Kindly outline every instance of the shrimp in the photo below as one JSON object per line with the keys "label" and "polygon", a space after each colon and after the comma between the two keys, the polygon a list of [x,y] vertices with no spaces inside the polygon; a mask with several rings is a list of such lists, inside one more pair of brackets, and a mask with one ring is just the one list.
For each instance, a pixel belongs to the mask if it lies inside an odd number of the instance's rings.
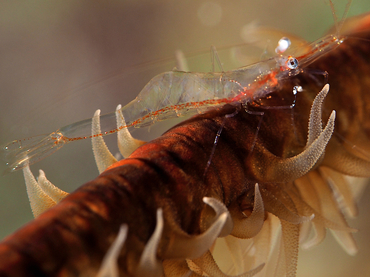
{"label": "shrimp", "polygon": [[230,103],[242,101],[249,102],[254,98],[261,97],[275,88],[281,78],[291,75],[290,71],[297,68],[297,62],[295,58],[291,57],[278,56],[267,60],[232,71],[211,73],[200,73],[177,71],[165,72],[155,77],[148,83],[134,100],[121,109],[127,125],[116,127],[116,121],[115,112],[101,116],[101,122],[104,129],[102,133],[90,134],[91,118],[65,126],[45,137],[40,138],[39,136],[27,139],[13,141],[4,146],[2,150],[6,152],[6,157],[11,160],[8,164],[10,172],[23,168],[27,163],[32,164],[37,161],[61,148],[64,144],[73,141],[111,134],[124,128],[148,126],[158,121],[178,116],[185,116],[209,107],[218,107]]}
{"label": "shrimp", "polygon": [[[226,104],[239,103],[249,103],[264,97],[276,89],[283,79],[297,75],[301,72],[300,68],[306,66],[342,43],[344,39],[333,35],[329,35],[309,45],[310,51],[298,57],[280,55],[266,60],[231,71],[202,73],[178,71],[165,72],[156,76],[146,85],[135,99],[120,109],[127,125],[117,127],[115,112],[105,114],[100,119],[104,130],[100,133],[91,133],[92,118],[83,120],[63,127],[45,137],[39,136],[13,141],[3,146],[1,150],[8,161],[6,171],[11,172],[24,168],[27,164],[33,164],[60,149],[64,144],[74,141],[107,135],[118,132],[124,128],[136,127],[136,128],[149,126],[159,121],[171,118],[200,113],[210,107],[219,107]],[[288,38],[282,38],[279,42],[277,49],[283,42],[287,42]],[[277,50],[278,53],[283,53],[287,47]]]}

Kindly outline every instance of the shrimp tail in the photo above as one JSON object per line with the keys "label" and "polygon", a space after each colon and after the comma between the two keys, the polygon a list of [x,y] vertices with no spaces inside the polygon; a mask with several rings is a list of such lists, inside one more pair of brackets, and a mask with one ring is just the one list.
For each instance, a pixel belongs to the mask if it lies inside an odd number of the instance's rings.
{"label": "shrimp tail", "polygon": [[3,174],[7,174],[35,163],[40,160],[52,154],[62,147],[65,143],[63,136],[60,132],[56,131],[47,136],[43,135],[33,137],[28,139],[16,140],[2,146],[1,151],[4,156],[4,159],[7,167]]}

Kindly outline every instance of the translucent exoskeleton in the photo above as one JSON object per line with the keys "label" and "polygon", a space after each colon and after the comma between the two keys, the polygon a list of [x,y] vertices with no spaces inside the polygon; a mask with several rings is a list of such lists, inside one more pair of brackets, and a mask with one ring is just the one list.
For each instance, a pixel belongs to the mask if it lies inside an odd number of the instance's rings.
{"label": "translucent exoskeleton", "polygon": [[[3,146],[2,150],[6,156],[8,171],[14,171],[22,168],[28,164],[32,164],[55,152],[65,144],[73,141],[111,134],[124,128],[149,126],[158,121],[192,114],[203,111],[210,107],[218,107],[226,104],[237,103],[247,103],[265,96],[273,91],[284,78],[288,78],[299,74],[303,67],[338,46],[344,40],[333,35],[330,35],[312,43],[309,47],[310,51],[298,57],[279,55],[269,59],[231,71],[202,73],[177,71],[171,71],[160,74],[155,77],[146,85],[135,99],[121,109],[126,125],[116,128],[115,111],[101,116],[102,133],[90,134],[91,119],[84,120],[62,127],[44,138],[39,136],[13,141]],[[284,46],[280,52],[284,52],[288,46]],[[288,42],[287,38],[283,38],[281,41]]]}

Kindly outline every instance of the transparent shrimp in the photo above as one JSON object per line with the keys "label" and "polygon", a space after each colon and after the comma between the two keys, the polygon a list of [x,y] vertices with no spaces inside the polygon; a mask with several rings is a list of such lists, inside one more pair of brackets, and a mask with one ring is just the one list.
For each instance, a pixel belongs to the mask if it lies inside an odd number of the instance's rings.
{"label": "transparent shrimp", "polygon": [[[176,71],[165,72],[156,76],[146,85],[135,99],[121,109],[127,125],[116,127],[116,121],[115,112],[106,114],[100,117],[102,133],[91,134],[91,127],[92,119],[87,119],[65,126],[46,136],[39,136],[13,141],[3,146],[1,150],[5,157],[7,168],[5,172],[12,172],[23,168],[29,164],[33,164],[58,150],[65,144],[73,141],[111,134],[125,128],[137,128],[151,125],[158,121],[202,112],[210,107],[219,107],[226,104],[239,103],[247,103],[271,93],[279,84],[285,78],[297,75],[301,72],[301,68],[338,46],[344,40],[331,35],[311,44],[308,52],[300,57],[285,56],[281,55],[231,71],[203,73]],[[287,49],[280,49],[279,52],[283,52]]]}

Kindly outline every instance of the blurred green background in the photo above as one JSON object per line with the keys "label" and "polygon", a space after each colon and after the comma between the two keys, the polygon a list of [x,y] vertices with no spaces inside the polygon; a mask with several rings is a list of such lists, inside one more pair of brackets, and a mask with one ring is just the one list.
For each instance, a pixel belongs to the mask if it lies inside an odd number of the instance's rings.
{"label": "blurred green background", "polygon": [[[152,1],[148,0],[106,1],[74,1],[70,0],[56,1],[0,1],[0,144],[16,139],[52,132],[60,127],[85,118],[91,117],[96,109],[101,109],[103,114],[114,110],[117,104],[126,104],[133,99],[150,79],[160,72],[171,70],[175,64],[167,62],[166,57],[174,57],[175,50],[180,49],[187,53],[201,50],[202,55],[191,55],[190,70],[212,71],[208,50],[212,44],[219,48],[242,43],[241,32],[246,25],[253,23],[273,27],[304,38],[310,41],[318,38],[334,24],[329,4],[324,0],[290,1],[286,0],[204,1],[195,0],[181,1]],[[368,216],[370,193],[367,189],[360,205],[360,217],[349,224],[361,230],[355,236],[361,249],[356,257],[349,257],[333,239],[331,235],[321,245],[310,251],[300,251],[299,276],[370,276],[370,241],[369,237],[370,223]],[[93,158],[90,141],[80,141],[66,146],[59,152],[30,167],[35,175],[41,167],[52,182],[69,193],[98,174]],[[4,237],[32,219],[21,171],[0,177],[0,239]],[[157,137],[177,120],[171,120],[134,133],[136,137],[147,140]],[[351,15],[370,11],[370,2],[366,0],[355,0],[350,11]],[[225,69],[233,68],[227,57],[236,55],[228,49],[220,52],[221,61],[225,63]],[[241,50],[250,58],[259,59],[259,51],[250,46]],[[339,18],[347,1],[338,1],[334,2]],[[111,136],[106,139],[112,152],[116,152],[115,137]],[[148,61],[160,61],[149,66]]]}

